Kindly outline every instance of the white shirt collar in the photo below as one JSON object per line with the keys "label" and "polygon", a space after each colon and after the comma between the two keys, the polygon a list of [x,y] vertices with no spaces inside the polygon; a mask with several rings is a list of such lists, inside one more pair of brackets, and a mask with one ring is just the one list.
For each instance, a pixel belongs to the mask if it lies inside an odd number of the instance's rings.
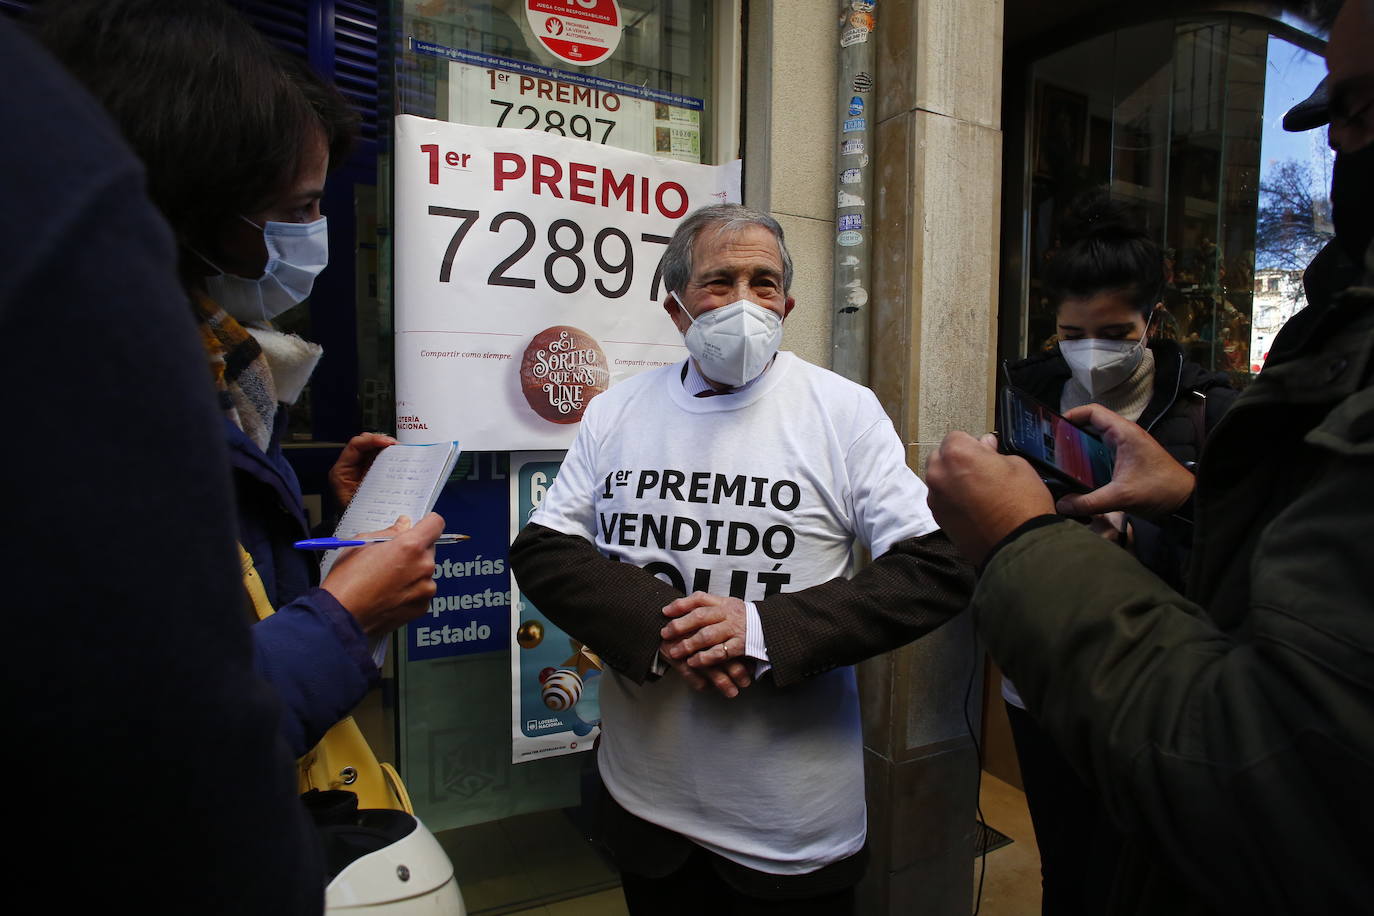
{"label": "white shirt collar", "polygon": [[[683,387],[688,395],[694,397],[707,390],[714,390],[714,386],[701,374],[694,358],[688,357],[687,362],[686,373],[682,380]],[[736,394],[747,391],[761,380],[772,367],[777,358],[775,354],[763,371],[753,379],[741,386],[734,388],[729,388],[719,393],[723,395],[728,394]]]}

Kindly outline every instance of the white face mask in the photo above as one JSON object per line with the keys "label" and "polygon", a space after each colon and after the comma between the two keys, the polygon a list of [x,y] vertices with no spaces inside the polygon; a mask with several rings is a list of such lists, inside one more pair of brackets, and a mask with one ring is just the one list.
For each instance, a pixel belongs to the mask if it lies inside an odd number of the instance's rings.
{"label": "white face mask", "polygon": [[[297,305],[310,294],[315,278],[328,263],[327,221],[324,217],[309,223],[289,223],[268,221],[261,227],[244,217],[240,218],[262,230],[268,258],[263,275],[254,280],[223,272],[205,279],[207,290],[216,303],[237,320],[245,322],[267,321]],[[202,255],[202,259],[219,269]]]}
{"label": "white face mask", "polygon": [[708,311],[693,320],[676,292],[671,292],[673,297],[692,323],[684,336],[687,349],[696,360],[701,373],[711,380],[733,387],[741,386],[760,375],[778,350],[782,339],[782,318],[776,312],[745,299]]}
{"label": "white face mask", "polygon": [[1121,340],[1091,339],[1063,340],[1059,342],[1060,351],[1068,365],[1075,380],[1094,398],[1128,380],[1139,366],[1144,356],[1145,336],[1137,340]]}

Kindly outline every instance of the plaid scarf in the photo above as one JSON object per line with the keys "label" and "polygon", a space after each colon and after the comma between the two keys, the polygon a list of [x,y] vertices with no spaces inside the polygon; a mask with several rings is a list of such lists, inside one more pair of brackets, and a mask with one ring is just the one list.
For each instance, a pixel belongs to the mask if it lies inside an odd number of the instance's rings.
{"label": "plaid scarf", "polygon": [[214,379],[220,407],[233,422],[265,453],[271,438],[278,404],[275,384],[261,347],[248,331],[207,296],[197,292],[193,297],[193,308]]}

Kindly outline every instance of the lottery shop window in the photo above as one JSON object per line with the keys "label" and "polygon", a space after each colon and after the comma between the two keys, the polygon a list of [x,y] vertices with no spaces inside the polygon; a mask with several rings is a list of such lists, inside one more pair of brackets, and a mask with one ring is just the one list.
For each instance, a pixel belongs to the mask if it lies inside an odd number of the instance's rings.
{"label": "lottery shop window", "polygon": [[479,125],[539,130],[688,162],[716,162],[712,103],[716,22],[726,4],[703,0],[400,0],[393,5],[393,20],[400,25],[395,38],[396,112]]}
{"label": "lottery shop window", "polygon": [[1251,14],[1173,18],[1115,30],[1038,59],[1031,67],[1025,173],[1028,205],[1022,262],[1025,268],[1021,354],[1051,347],[1055,340],[1054,309],[1039,287],[1044,265],[1059,243],[1054,230],[1076,196],[1096,188],[1125,203],[1162,250],[1165,258],[1164,322],[1160,332],[1178,341],[1189,358],[1209,370],[1227,373],[1240,388],[1262,367],[1272,339],[1287,318],[1303,307],[1301,270],[1331,234],[1327,195],[1332,161],[1324,129],[1294,134],[1282,130],[1283,113],[1307,96],[1324,74],[1320,39],[1286,23]]}

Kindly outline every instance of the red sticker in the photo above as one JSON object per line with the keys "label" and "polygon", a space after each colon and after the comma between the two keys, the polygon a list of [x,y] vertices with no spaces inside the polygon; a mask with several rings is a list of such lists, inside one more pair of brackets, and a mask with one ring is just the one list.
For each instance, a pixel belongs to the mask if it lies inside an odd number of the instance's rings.
{"label": "red sticker", "polygon": [[608,59],[617,47],[621,37],[623,20],[617,0],[526,0],[527,18],[531,29],[543,46],[561,60],[580,66],[590,66]]}

